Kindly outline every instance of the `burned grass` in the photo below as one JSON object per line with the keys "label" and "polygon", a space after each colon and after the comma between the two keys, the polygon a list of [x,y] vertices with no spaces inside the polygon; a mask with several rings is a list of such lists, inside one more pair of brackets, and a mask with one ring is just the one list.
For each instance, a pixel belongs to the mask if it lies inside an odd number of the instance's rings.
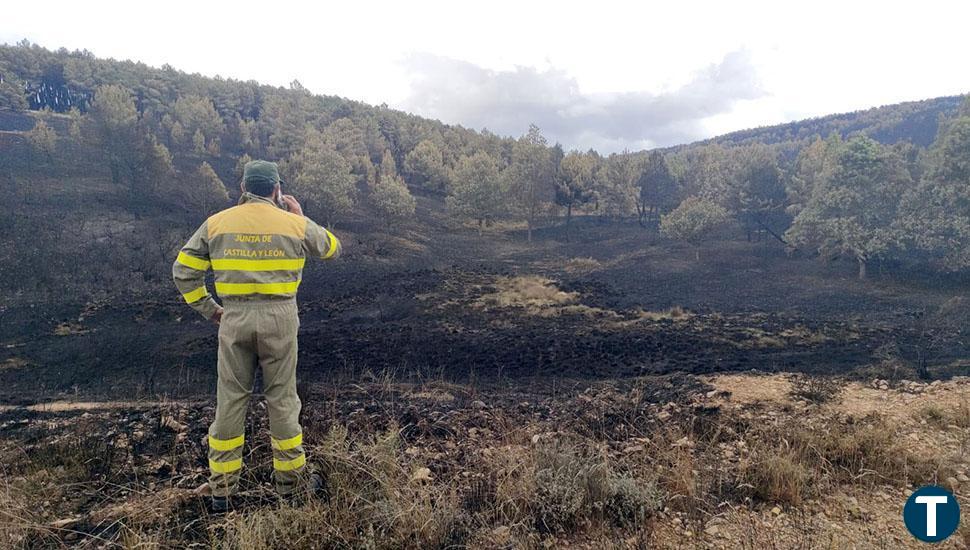
{"label": "burned grass", "polygon": [[[309,452],[327,478],[328,498],[295,509],[273,500],[268,472],[271,454],[261,435],[267,427],[260,417],[252,426],[240,508],[224,517],[208,516],[203,498],[193,490],[205,480],[203,439],[211,409],[188,410],[173,404],[142,411],[9,412],[0,417],[5,465],[0,495],[5,505],[0,537],[10,547],[81,546],[263,548],[359,548],[552,547],[567,543],[619,548],[676,546],[688,538],[739,546],[765,537],[745,525],[773,521],[772,540],[794,542],[800,525],[854,529],[882,513],[882,502],[861,495],[886,495],[892,503],[910,487],[951,478],[968,467],[957,453],[925,457],[911,441],[908,430],[920,425],[917,413],[900,417],[853,411],[858,385],[845,386],[847,400],[810,405],[778,388],[778,402],[733,394],[690,377],[658,377],[540,389],[497,390],[433,381],[410,384],[374,376],[335,388],[306,386],[305,426]],[[945,445],[961,412],[946,411],[930,435]],[[968,386],[948,383],[925,392],[965,392]],[[816,511],[834,507],[846,515],[818,516]],[[897,529],[878,536],[905,542]]]}

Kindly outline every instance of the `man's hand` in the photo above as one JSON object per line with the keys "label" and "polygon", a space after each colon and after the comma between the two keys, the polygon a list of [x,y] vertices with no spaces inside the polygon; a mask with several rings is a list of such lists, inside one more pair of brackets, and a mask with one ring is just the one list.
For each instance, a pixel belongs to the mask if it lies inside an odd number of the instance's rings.
{"label": "man's hand", "polygon": [[281,199],[287,206],[289,212],[302,216],[303,216],[302,208],[298,201],[291,195],[287,195],[283,194],[285,195],[281,195]]}
{"label": "man's hand", "polygon": [[218,307],[218,308],[213,314],[210,318],[210,320],[214,322],[218,326],[221,322],[221,318],[223,314],[224,309],[222,307]]}

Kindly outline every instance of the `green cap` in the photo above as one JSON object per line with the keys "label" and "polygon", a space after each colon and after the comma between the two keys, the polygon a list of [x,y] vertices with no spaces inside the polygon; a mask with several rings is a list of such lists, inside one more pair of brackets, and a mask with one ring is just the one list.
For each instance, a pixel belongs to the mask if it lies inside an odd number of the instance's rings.
{"label": "green cap", "polygon": [[257,183],[267,183],[275,185],[280,181],[277,164],[272,162],[261,160],[254,160],[247,163],[244,168],[243,180],[246,184]]}

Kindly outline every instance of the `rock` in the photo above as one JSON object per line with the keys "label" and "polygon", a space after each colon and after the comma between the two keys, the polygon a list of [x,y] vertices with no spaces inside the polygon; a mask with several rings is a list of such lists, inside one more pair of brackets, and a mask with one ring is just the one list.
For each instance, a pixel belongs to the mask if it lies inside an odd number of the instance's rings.
{"label": "rock", "polygon": [[720,534],[720,530],[718,525],[708,525],[703,532],[709,536],[715,537]]}
{"label": "rock", "polygon": [[161,422],[161,426],[169,429],[174,432],[179,433],[186,431],[188,429],[187,426],[179,422],[172,416],[167,415],[162,417]]}
{"label": "rock", "polygon": [[706,395],[707,398],[713,398],[717,395],[718,391],[717,390],[714,390],[707,392]]}
{"label": "rock", "polygon": [[965,483],[970,482],[970,477],[964,474],[958,474],[956,477],[957,481],[961,483]]}
{"label": "rock", "polygon": [[484,402],[479,400],[475,400],[470,403],[470,405],[473,409],[480,410],[487,408],[487,406]]}
{"label": "rock", "polygon": [[495,538],[497,543],[502,544],[508,541],[511,534],[511,530],[510,527],[503,525],[496,527],[492,530],[492,534]]}
{"label": "rock", "polygon": [[660,412],[657,415],[657,419],[662,421],[668,419],[672,416],[670,415],[672,414],[665,410]]}
{"label": "rock", "polygon": [[415,470],[410,477],[410,481],[415,482],[423,482],[427,481],[430,482],[433,478],[430,468],[422,467]]}
{"label": "rock", "polygon": [[771,509],[771,513],[776,516],[780,515],[782,512],[781,508],[777,506],[776,506]]}

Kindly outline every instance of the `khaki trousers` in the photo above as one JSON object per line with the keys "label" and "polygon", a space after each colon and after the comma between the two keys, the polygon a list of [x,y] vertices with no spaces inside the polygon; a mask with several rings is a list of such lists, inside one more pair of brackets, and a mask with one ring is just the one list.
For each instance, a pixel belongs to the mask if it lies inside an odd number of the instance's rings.
{"label": "khaki trousers", "polygon": [[236,493],[243,462],[245,420],[248,404],[253,388],[257,363],[261,367],[268,408],[276,488],[282,494],[290,494],[300,486],[305,470],[306,459],[302,443],[302,429],[299,423],[301,404],[296,387],[298,313],[295,299],[279,300],[264,299],[260,300],[226,300],[219,331],[217,403],[215,418],[209,430],[209,445],[210,487],[214,496],[227,496]]}

